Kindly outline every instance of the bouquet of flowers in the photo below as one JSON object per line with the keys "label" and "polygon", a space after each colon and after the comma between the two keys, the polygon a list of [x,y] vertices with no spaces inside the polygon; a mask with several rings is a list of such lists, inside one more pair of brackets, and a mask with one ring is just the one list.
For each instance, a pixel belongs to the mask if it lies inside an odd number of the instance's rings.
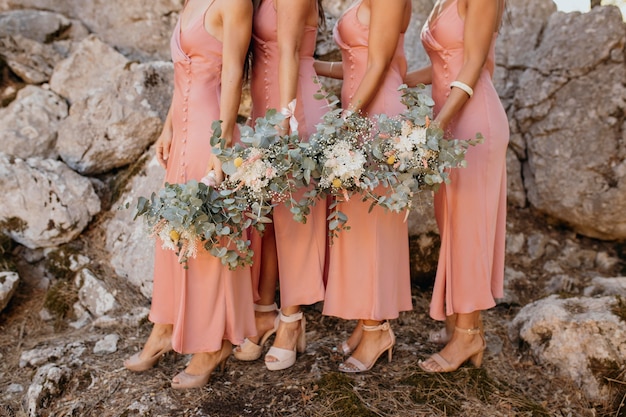
{"label": "bouquet of flowers", "polygon": [[[338,203],[348,200],[356,194],[364,201],[369,200],[373,206],[378,205],[395,212],[411,209],[413,195],[424,190],[436,191],[440,184],[449,182],[447,169],[465,166],[465,154],[468,147],[481,141],[480,135],[474,140],[446,140],[441,129],[431,124],[433,100],[418,89],[409,89],[405,84],[399,88],[402,92],[402,101],[408,109],[400,115],[392,117],[382,114],[371,119],[358,113],[347,113],[339,109],[331,110],[326,114],[307,144],[301,144],[303,154],[302,161],[309,161],[314,168],[308,170],[317,186],[316,190],[309,193],[308,198],[314,199],[324,195],[334,196],[328,220],[331,237],[336,236],[338,231],[348,229],[346,215],[338,210]],[[380,196],[380,185],[385,186],[385,192]]]}
{"label": "bouquet of flowers", "polygon": [[222,168],[227,177],[220,187],[233,190],[234,194],[256,210],[251,210],[249,215],[256,221],[252,224],[261,232],[271,219],[267,216],[276,205],[283,203],[289,206],[296,221],[305,222],[309,209],[309,205],[315,203],[314,199],[306,198],[298,202],[294,196],[296,188],[309,186],[311,173],[301,167],[306,166],[311,167],[311,161],[304,161],[297,134],[280,135],[277,128],[286,117],[272,108],[264,116],[257,119],[254,128],[246,126],[240,128],[241,142],[227,149],[219,138],[221,132],[218,121],[213,127],[212,145],[221,145],[213,150],[223,163]]}
{"label": "bouquet of flowers", "polygon": [[246,214],[247,207],[245,202],[235,196],[232,190],[220,190],[201,182],[192,180],[182,184],[167,184],[156,193],[152,193],[150,199],[140,197],[136,209],[135,220],[142,215],[150,231],[161,240],[163,247],[175,251],[180,262],[186,265],[188,259],[196,257],[199,249],[204,248],[232,269],[252,263],[252,251],[249,247],[245,229],[254,223],[254,219]]}

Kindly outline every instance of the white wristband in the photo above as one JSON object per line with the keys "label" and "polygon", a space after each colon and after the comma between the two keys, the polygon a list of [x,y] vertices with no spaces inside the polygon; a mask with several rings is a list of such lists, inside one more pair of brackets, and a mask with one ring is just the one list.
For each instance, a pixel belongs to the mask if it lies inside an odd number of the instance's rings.
{"label": "white wristband", "polygon": [[466,93],[467,93],[470,98],[473,96],[473,89],[468,85],[460,81],[454,80],[456,81],[451,82],[450,87],[451,88],[456,87],[462,90]]}

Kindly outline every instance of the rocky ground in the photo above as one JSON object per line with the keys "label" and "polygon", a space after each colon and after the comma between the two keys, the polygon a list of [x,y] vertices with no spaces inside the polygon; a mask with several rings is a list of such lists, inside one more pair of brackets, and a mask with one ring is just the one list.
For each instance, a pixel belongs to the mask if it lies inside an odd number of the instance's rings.
{"label": "rocky ground", "polygon": [[[382,358],[371,372],[359,375],[345,375],[336,371],[343,357],[332,349],[349,334],[352,324],[320,315],[318,305],[306,308],[308,348],[293,368],[280,372],[268,372],[261,361],[242,363],[231,358],[224,373],[215,375],[206,387],[182,392],[169,388],[171,377],[184,367],[187,356],[168,353],[156,368],[134,375],[123,368],[122,360],[141,348],[151,326],[145,319],[147,303],[134,287],[118,279],[115,285],[116,295],[125,314],[110,320],[99,320],[77,330],[71,325],[75,319],[68,308],[66,317],[42,317],[41,310],[52,305],[50,293],[37,288],[24,279],[8,307],[0,316],[0,404],[0,416],[371,416],[626,416],[626,373],[624,369],[598,369],[609,393],[604,399],[591,402],[585,398],[584,391],[554,366],[538,364],[528,345],[510,340],[510,323],[520,310],[520,303],[500,304],[485,315],[488,350],[482,369],[464,367],[459,371],[443,375],[426,374],[418,368],[417,361],[439,348],[427,340],[428,333],[438,325],[426,316],[429,293],[426,281],[417,282],[413,290],[414,310],[403,314],[393,325],[398,341],[391,364]],[[607,276],[623,274],[625,266],[624,244],[608,243],[575,236],[567,229],[538,221],[536,215],[522,209],[509,214],[509,235],[514,236],[529,230],[542,230],[549,239],[574,245],[578,254],[605,252],[619,261],[602,274]],[[534,284],[516,291],[525,304],[546,295],[544,264],[558,259],[571,280],[561,291],[563,296],[573,296],[592,278],[600,274],[594,269],[568,267],[559,250],[543,256],[540,262],[528,262],[525,252],[508,255],[507,264],[524,273]],[[97,259],[97,236],[87,233],[88,239],[74,245],[74,250]],[[56,305],[70,304],[78,297],[72,285],[53,294]],[[89,267],[106,277],[105,263]],[[28,268],[19,263],[20,276],[28,276]],[[622,319],[626,318],[625,304]]]}

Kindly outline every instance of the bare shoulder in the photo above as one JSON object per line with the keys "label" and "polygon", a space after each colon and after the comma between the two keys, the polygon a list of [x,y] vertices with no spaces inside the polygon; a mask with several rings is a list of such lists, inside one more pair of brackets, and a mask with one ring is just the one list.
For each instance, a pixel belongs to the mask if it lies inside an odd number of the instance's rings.
{"label": "bare shoulder", "polygon": [[234,14],[235,15],[245,15],[253,13],[253,5],[252,0],[215,0],[220,3],[220,8],[225,12]]}

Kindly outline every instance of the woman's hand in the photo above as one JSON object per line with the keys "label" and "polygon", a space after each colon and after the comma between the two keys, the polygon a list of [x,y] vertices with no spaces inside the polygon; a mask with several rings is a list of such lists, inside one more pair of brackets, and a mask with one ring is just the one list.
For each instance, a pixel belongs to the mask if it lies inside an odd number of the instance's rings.
{"label": "woman's hand", "polygon": [[200,182],[202,182],[209,186],[218,186],[224,179],[224,174],[222,170],[222,163],[216,155],[211,152],[207,166],[207,170],[205,175]]}
{"label": "woman's hand", "polygon": [[172,140],[172,131],[168,129],[164,129],[158,139],[156,143],[156,156],[159,163],[163,168],[167,169],[167,162],[169,158],[170,151]]}

